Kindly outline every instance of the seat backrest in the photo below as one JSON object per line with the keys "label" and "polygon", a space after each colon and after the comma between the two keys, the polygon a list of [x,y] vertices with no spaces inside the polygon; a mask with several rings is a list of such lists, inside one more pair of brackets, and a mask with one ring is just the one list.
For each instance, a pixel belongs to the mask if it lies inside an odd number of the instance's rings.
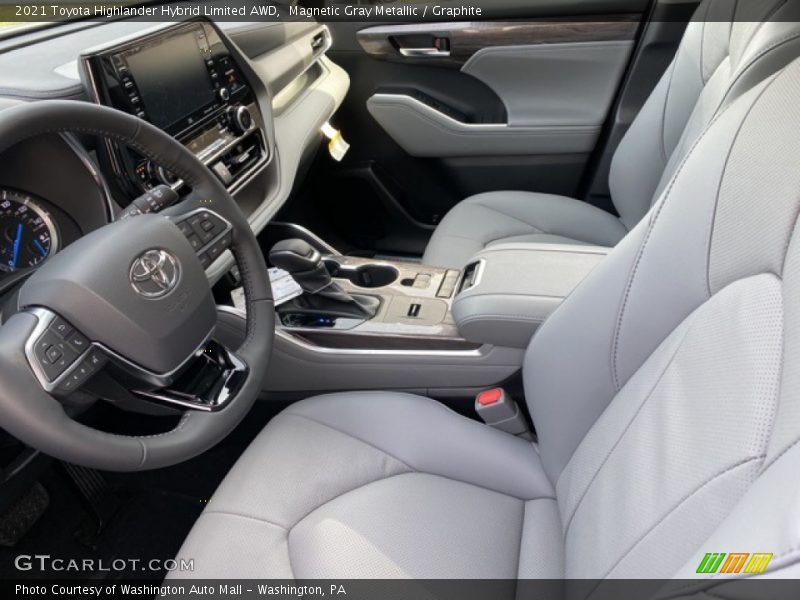
{"label": "seat backrest", "polygon": [[623,223],[630,229],[643,217],[668,181],[694,140],[720,108],[783,67],[800,54],[800,3],[796,0],[703,0],[687,28],[675,57],[620,143],[612,160],[609,183],[612,199]]}
{"label": "seat backrest", "polygon": [[800,541],[800,263],[800,59],[729,104],[701,134],[647,216],[580,285],[534,336],[526,357],[524,372],[527,399],[539,434],[541,459],[555,486],[564,535],[566,578],[693,576],[705,552],[773,552],[767,573],[798,567]]}

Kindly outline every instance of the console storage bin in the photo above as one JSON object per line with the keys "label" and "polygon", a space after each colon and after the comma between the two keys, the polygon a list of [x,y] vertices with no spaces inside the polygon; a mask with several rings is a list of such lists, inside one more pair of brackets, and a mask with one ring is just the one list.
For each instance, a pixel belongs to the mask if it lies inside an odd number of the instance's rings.
{"label": "console storage bin", "polygon": [[468,341],[514,348],[525,348],[536,330],[567,296],[609,252],[610,248],[576,245],[535,244],[500,244],[483,249],[467,265],[461,288],[454,301],[452,311],[460,334]]}

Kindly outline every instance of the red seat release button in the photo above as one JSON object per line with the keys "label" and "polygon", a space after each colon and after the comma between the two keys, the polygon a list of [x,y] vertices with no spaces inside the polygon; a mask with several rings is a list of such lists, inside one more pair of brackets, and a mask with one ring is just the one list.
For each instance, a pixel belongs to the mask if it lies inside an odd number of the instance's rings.
{"label": "red seat release button", "polygon": [[479,393],[477,396],[477,402],[482,406],[486,406],[494,404],[498,402],[502,398],[503,394],[503,390],[500,388],[495,388]]}

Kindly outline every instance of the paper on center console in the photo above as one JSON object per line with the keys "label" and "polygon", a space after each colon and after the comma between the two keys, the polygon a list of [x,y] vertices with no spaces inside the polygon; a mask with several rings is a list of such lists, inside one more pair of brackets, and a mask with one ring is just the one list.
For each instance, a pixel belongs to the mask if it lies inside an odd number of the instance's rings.
{"label": "paper on center console", "polygon": [[[277,268],[270,268],[269,273],[274,299],[274,304],[276,307],[302,295],[303,291],[300,286],[287,271]],[[240,287],[232,292],[233,303],[236,308],[245,311],[245,301],[244,290]]]}

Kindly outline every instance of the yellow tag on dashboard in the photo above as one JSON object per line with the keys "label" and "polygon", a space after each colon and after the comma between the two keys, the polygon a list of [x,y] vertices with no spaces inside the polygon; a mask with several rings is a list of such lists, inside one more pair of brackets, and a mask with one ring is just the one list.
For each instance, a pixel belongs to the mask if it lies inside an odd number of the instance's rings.
{"label": "yellow tag on dashboard", "polygon": [[338,162],[344,158],[351,146],[344,139],[341,132],[335,128],[327,121],[322,127],[321,130],[324,136],[329,139],[328,149],[332,158]]}

